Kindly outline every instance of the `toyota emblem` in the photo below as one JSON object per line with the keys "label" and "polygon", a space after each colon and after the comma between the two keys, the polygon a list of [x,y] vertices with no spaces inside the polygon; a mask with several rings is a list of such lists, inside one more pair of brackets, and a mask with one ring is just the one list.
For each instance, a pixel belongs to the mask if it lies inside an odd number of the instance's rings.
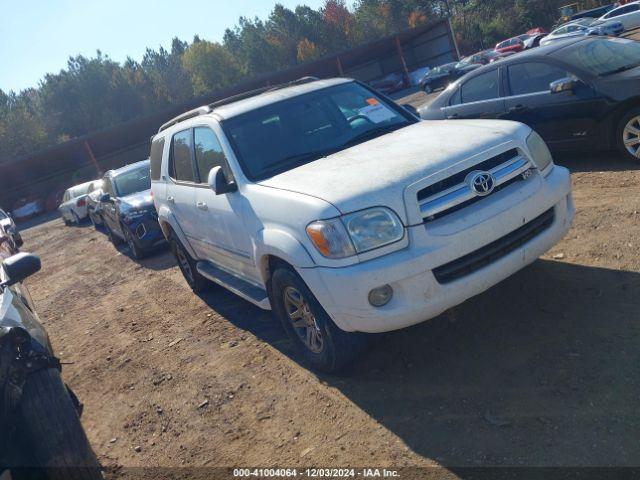
{"label": "toyota emblem", "polygon": [[468,184],[473,191],[479,196],[485,196],[490,194],[494,190],[495,184],[495,180],[491,173],[482,171],[477,171],[471,173],[468,178]]}

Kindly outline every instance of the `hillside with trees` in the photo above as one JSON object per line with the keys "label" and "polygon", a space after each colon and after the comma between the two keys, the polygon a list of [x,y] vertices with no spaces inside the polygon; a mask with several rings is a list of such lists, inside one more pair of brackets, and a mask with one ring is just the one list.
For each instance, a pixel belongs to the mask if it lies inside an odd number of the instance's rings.
{"label": "hillside with trees", "polygon": [[0,92],[0,162],[23,156],[32,151],[120,123],[185,101],[196,96],[230,85],[239,80],[301,64],[407,28],[450,17],[460,49],[466,53],[492,46],[498,41],[536,26],[550,27],[556,19],[559,0],[356,0],[353,5],[347,5],[344,0],[327,0],[318,11],[303,5],[290,10],[277,3],[267,19],[241,17],[235,26],[226,30],[221,43],[204,40],[196,36],[190,43],[174,38],[169,49],[147,50],[141,60],[128,59],[120,64],[98,51],[94,57],[77,56],[69,58],[66,69],[45,75],[38,87],[16,92]]}

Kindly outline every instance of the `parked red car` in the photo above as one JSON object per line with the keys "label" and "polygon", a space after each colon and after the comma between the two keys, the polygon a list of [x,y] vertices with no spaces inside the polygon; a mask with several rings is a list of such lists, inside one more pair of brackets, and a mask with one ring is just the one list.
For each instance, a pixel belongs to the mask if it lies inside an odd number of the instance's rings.
{"label": "parked red car", "polygon": [[512,52],[516,53],[524,50],[524,43],[521,39],[517,37],[513,37],[513,38],[503,41],[497,44],[495,48],[495,51],[502,53],[508,52]]}

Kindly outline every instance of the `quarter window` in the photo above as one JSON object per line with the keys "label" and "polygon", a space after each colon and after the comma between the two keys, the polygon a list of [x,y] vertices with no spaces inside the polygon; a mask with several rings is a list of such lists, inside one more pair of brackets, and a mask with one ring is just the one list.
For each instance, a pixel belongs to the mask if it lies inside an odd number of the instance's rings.
{"label": "quarter window", "polygon": [[226,162],[226,158],[216,134],[210,128],[204,127],[198,127],[194,129],[194,147],[196,163],[200,183],[206,183],[208,178],[208,174],[213,167],[220,166],[225,168]]}
{"label": "quarter window", "polygon": [[175,134],[173,137],[171,174],[172,178],[179,181],[194,182],[194,178],[193,167],[191,157],[191,130],[185,130]]}
{"label": "quarter window", "polygon": [[555,81],[569,76],[569,73],[558,67],[544,63],[538,62],[530,62],[508,66],[509,83],[512,95],[520,95],[538,92],[549,91],[550,84]]}
{"label": "quarter window", "polygon": [[154,139],[151,144],[150,159],[151,180],[159,180],[161,175],[161,165],[164,146],[164,137],[159,137],[161,138]]}
{"label": "quarter window", "polygon": [[495,69],[477,76],[471,79],[461,86],[461,99],[462,103],[467,103],[497,98],[500,96],[499,91],[498,69]]}

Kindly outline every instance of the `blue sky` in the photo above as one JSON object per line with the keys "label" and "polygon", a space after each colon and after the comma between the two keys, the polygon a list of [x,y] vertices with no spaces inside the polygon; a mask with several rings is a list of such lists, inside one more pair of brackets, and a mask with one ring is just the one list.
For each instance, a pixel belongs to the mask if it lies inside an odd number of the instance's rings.
{"label": "blue sky", "polygon": [[128,56],[140,61],[146,47],[156,49],[160,46],[168,47],[173,36],[190,42],[196,33],[203,39],[221,41],[226,28],[236,24],[239,16],[266,18],[277,2],[291,9],[301,3],[316,9],[323,4],[323,0],[237,0],[184,0],[180,1],[152,0],[0,0],[0,89],[6,92],[36,86],[46,73],[54,73],[65,67],[69,56],[80,54],[92,57],[98,49],[117,61],[123,61]]}

